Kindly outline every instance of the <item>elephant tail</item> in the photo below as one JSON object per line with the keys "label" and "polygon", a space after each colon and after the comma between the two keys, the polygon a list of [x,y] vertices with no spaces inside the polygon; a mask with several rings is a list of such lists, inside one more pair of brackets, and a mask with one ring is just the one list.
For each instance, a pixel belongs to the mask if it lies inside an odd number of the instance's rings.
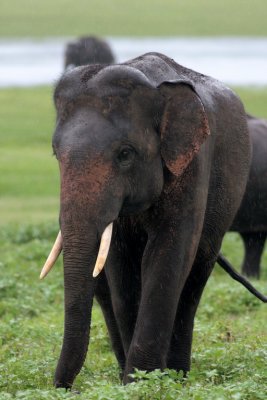
{"label": "elephant tail", "polygon": [[240,283],[250,292],[256,297],[266,304],[267,301],[267,297],[262,294],[243,276],[236,271],[234,269],[227,259],[220,253],[219,254],[217,260],[217,262],[232,278]]}

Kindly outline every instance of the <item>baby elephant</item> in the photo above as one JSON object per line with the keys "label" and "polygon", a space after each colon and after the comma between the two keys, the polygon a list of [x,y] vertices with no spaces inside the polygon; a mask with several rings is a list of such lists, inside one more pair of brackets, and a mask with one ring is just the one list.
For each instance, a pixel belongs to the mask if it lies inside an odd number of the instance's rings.
{"label": "baby elephant", "polygon": [[267,120],[256,118],[247,114],[247,119],[252,145],[252,160],[247,187],[241,205],[230,230],[235,231],[240,233],[245,245],[245,256],[242,267],[242,273],[251,277],[259,277],[260,273],[260,262],[267,234]]}

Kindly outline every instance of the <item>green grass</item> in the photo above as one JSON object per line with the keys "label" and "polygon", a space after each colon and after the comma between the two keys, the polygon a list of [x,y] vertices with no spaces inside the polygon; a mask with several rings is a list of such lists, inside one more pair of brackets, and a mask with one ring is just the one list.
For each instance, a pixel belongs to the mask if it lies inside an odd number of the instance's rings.
{"label": "green grass", "polygon": [[54,127],[54,109],[52,99],[52,89],[47,87],[40,88],[6,89],[0,90],[0,101],[1,105],[0,112],[0,154],[1,164],[0,187],[0,206],[2,211],[0,225],[12,222],[30,222],[34,223],[47,220],[56,220],[58,216],[58,207],[59,187],[58,168],[56,160],[52,155],[51,139]]}
{"label": "green grass", "polygon": [[85,34],[135,36],[175,36],[180,35],[199,36],[240,35],[267,36],[267,5],[265,0],[226,0],[219,2],[211,0],[196,1],[192,0],[148,0],[144,1],[140,0],[131,1],[127,0],[78,0],[74,1],[68,0],[48,0],[44,2],[39,0],[1,0],[0,27],[0,37],[35,37],[58,36],[73,36]]}
{"label": "green grass", "polygon": [[[267,372],[267,343],[266,306],[256,299],[237,283],[232,281],[223,271],[216,267],[205,291],[196,319],[192,360],[192,369],[187,382],[173,372],[167,372],[163,375],[156,372],[135,384],[123,388],[118,378],[118,368],[108,340],[107,331],[99,307],[95,304],[93,312],[92,330],[89,351],[84,367],[75,382],[75,388],[81,391],[80,399],[154,400],[161,399],[206,400],[233,399],[248,400],[265,399],[267,388],[266,376]],[[57,224],[45,224],[39,225],[23,225],[20,229],[6,228],[0,232],[1,260],[0,297],[0,400],[9,399],[38,400],[73,398],[70,393],[52,388],[53,375],[61,344],[63,331],[63,293],[62,260],[60,259],[54,269],[45,281],[39,281],[38,276],[53,239],[57,231]],[[239,238],[234,234],[229,234],[224,245],[231,259],[240,259],[242,247]],[[254,284],[266,294],[267,272],[265,268],[262,280]],[[265,252],[263,263],[267,262],[267,252]]]}
{"label": "green grass", "polygon": [[234,88],[234,89],[241,99],[245,107],[247,112],[258,117],[267,119],[267,106],[266,108],[267,100],[267,87],[259,88],[255,88],[251,87],[253,88]]}
{"label": "green grass", "polygon": [[55,117],[52,95],[53,97],[53,87],[32,87],[30,88],[9,88],[0,90],[0,101],[1,105],[0,112],[0,147],[9,145],[11,146],[16,145],[29,147],[29,145],[34,145],[38,146],[45,145],[49,145]]}

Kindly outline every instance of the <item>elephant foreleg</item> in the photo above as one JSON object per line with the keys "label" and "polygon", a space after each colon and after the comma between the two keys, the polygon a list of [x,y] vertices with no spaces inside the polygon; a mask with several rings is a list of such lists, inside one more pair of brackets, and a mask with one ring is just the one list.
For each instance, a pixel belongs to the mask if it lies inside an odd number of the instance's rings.
{"label": "elephant foreleg", "polygon": [[[173,325],[175,318],[179,298],[192,261],[190,257],[194,257],[194,248],[190,248],[188,253],[181,250],[186,248],[183,242],[181,247],[173,245],[174,242],[181,243],[182,237],[180,240],[168,241],[167,235],[163,232],[158,238],[149,243],[144,258],[144,267],[142,271],[142,294],[134,333],[130,348],[128,353],[124,378],[124,383],[128,383],[131,379],[128,374],[133,372],[134,368],[142,369],[147,371],[151,371],[155,369],[163,369],[167,367],[167,356],[171,338]],[[172,252],[171,257],[168,256]]]}

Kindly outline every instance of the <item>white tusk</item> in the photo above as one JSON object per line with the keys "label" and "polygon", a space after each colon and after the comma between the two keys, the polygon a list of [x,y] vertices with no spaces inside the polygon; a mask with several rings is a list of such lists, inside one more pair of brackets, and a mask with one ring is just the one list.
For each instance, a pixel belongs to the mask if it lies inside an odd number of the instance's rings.
{"label": "white tusk", "polygon": [[50,253],[43,267],[40,275],[40,279],[42,279],[47,275],[54,265],[56,261],[62,250],[62,238],[61,231],[59,231],[58,235]]}
{"label": "white tusk", "polygon": [[103,233],[101,239],[100,246],[97,258],[93,272],[93,277],[97,277],[102,270],[106,261],[106,259],[108,255],[109,250],[112,236],[113,224],[114,223],[110,223],[106,228]]}

